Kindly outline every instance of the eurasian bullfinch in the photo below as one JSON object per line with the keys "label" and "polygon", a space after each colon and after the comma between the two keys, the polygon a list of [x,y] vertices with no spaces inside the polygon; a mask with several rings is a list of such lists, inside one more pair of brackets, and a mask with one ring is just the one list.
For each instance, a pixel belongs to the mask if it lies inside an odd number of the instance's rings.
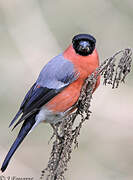
{"label": "eurasian bullfinch", "polygon": [[[14,118],[10,124],[11,127],[15,121],[20,117],[13,129],[20,123],[23,122],[22,126],[17,137],[15,141],[11,147],[2,165],[1,170],[2,172],[5,171],[12,156],[27,134],[32,131],[37,124],[41,122],[47,122],[52,125],[62,121],[64,116],[75,109],[75,105],[80,95],[81,89],[84,83],[86,78],[99,66],[99,60],[97,51],[95,47],[96,41],[94,37],[90,35],[86,34],[77,34],[72,40],[72,44],[62,53],[52,59],[45,65],[40,73],[38,78],[26,95],[21,105],[19,110]],[[97,80],[95,89],[97,88],[100,82],[100,76]]]}

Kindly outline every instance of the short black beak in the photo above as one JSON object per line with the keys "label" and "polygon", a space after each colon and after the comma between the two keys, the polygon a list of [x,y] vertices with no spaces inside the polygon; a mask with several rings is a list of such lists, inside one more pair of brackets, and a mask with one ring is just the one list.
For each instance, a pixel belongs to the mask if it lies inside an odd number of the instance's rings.
{"label": "short black beak", "polygon": [[80,44],[80,46],[82,50],[87,49],[89,50],[90,49],[90,45],[89,42],[83,41],[81,41]]}

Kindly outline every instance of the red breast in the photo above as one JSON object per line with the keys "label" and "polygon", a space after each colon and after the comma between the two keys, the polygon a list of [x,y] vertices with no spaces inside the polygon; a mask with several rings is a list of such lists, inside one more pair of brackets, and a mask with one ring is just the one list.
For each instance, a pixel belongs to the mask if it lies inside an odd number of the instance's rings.
{"label": "red breast", "polygon": [[[83,56],[79,55],[76,53],[75,52],[71,44],[65,51],[63,54],[65,59],[72,61],[73,65],[74,63],[75,70],[76,70],[80,73],[79,78],[62,91],[62,92],[52,99],[46,106],[49,109],[55,112],[63,112],[70,108],[71,106],[75,104],[78,99],[79,98],[81,89],[86,78],[98,67],[99,63],[98,52],[97,54],[96,48],[91,55],[87,56]],[[99,79],[98,82],[96,86],[100,85],[99,84]]]}

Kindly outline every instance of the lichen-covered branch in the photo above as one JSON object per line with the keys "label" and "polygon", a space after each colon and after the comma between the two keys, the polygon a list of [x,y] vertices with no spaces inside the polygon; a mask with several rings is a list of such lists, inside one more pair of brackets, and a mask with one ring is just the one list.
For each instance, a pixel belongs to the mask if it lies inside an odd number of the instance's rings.
{"label": "lichen-covered branch", "polygon": [[[111,57],[105,60],[96,70],[92,75],[87,78],[81,92],[81,94],[77,103],[77,108],[74,112],[70,114],[64,119],[62,123],[55,126],[56,130],[61,138],[59,139],[54,133],[55,138],[50,156],[47,167],[43,170],[40,179],[46,178],[44,179],[49,180],[64,180],[65,178],[64,174],[67,169],[68,165],[69,160],[70,161],[73,148],[78,146],[78,137],[84,121],[89,119],[91,113],[90,109],[90,105],[92,97],[92,95],[98,76],[102,76],[103,78],[103,83],[104,85],[108,85],[108,84],[112,86],[112,88],[118,88],[120,82],[125,82],[125,78],[130,71],[131,69],[132,56],[132,52],[131,49],[127,48],[116,53]],[[74,123],[78,116],[80,116],[79,124],[76,127]]]}

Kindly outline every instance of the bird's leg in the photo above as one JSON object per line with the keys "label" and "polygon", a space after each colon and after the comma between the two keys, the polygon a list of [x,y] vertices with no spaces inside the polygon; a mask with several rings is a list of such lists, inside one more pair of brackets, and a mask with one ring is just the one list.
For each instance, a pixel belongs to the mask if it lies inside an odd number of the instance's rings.
{"label": "bird's leg", "polygon": [[62,141],[63,143],[64,137],[59,135],[55,126],[56,125],[50,124],[53,129],[54,133],[61,143]]}

